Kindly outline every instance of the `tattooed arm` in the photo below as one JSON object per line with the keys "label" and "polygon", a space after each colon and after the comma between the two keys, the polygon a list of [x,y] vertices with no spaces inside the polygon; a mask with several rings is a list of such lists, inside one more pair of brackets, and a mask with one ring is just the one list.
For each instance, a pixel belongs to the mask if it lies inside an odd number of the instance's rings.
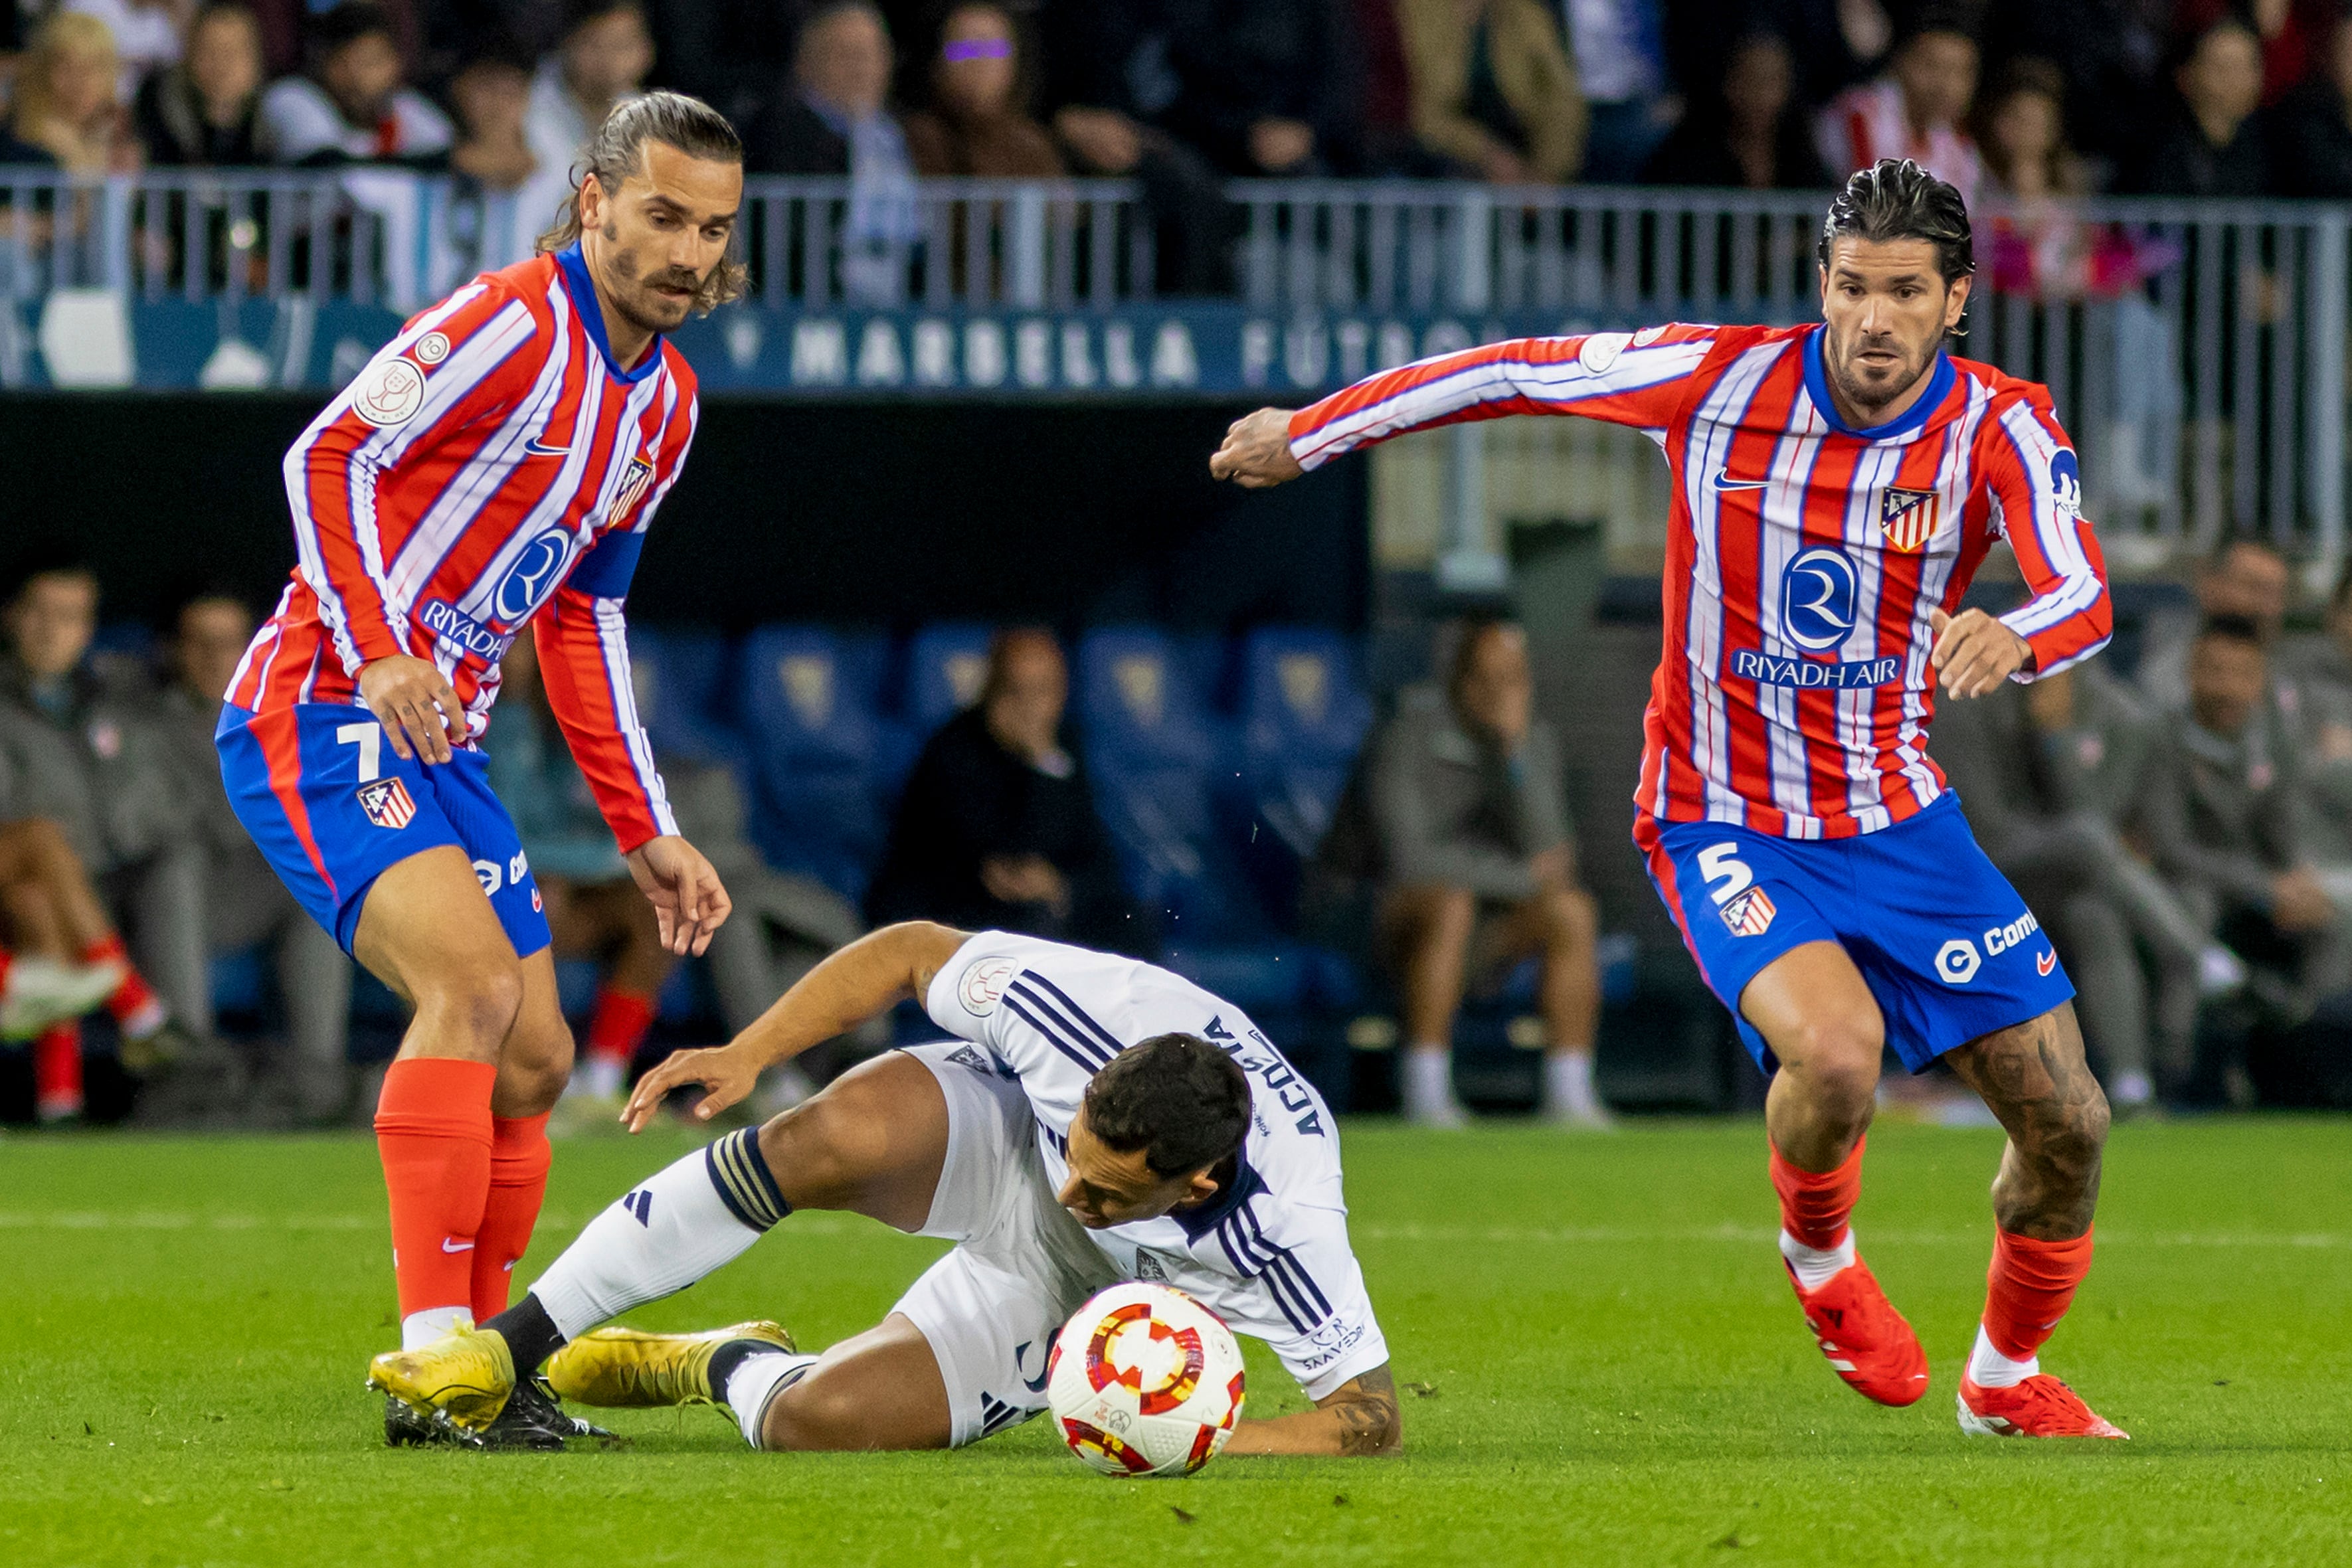
{"label": "tattooed arm", "polygon": [[1388,1365],[1384,1364],[1352,1379],[1317,1403],[1317,1409],[1263,1420],[1244,1420],[1234,1432],[1224,1451],[1230,1454],[1314,1455],[1349,1457],[1389,1457],[1402,1452],[1402,1423],[1395,1384]]}

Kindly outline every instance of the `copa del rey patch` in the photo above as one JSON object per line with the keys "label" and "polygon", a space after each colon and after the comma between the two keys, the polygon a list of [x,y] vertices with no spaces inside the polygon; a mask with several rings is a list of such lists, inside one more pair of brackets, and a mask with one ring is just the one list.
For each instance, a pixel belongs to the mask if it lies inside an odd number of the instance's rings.
{"label": "copa del rey patch", "polygon": [[1751,886],[1727,902],[1718,912],[1734,936],[1760,936],[1767,932],[1777,913],[1776,907],[1761,886]]}
{"label": "copa del rey patch", "polygon": [[356,796],[369,821],[381,828],[397,830],[404,827],[415,815],[416,808],[402,779],[394,776],[360,785]]}
{"label": "copa del rey patch", "polygon": [[1882,492],[1879,525],[1890,546],[1901,551],[1915,552],[1921,550],[1936,530],[1937,517],[1937,498],[1935,491],[1889,487]]}

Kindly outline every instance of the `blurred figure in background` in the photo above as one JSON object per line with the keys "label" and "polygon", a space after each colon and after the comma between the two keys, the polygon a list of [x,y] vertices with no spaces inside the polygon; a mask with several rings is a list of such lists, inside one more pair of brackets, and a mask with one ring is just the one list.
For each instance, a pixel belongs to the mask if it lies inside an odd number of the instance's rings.
{"label": "blurred figure in background", "polygon": [[[529,119],[532,90],[530,67],[509,46],[492,46],[471,56],[450,80],[446,95],[457,116],[457,140],[450,156],[451,172],[486,193],[524,192],[546,168],[532,144]],[[524,221],[534,239],[554,214],[554,193],[551,189],[543,201],[524,195]],[[568,172],[562,184],[569,191]]]}
{"label": "blurred figure in background", "polygon": [[1666,93],[1662,0],[1559,0],[1565,37],[1590,116],[1582,177],[1592,183],[1633,183],[1683,114],[1679,103]]}
{"label": "blurred figure in background", "polygon": [[2352,13],[2336,17],[2327,29],[2317,71],[2280,102],[2269,130],[2277,194],[2338,201],[2352,198]]}
{"label": "blurred figure in background", "polygon": [[1031,114],[1031,70],[1013,14],[995,0],[964,0],[947,10],[937,28],[939,42],[929,76],[929,108],[907,116],[905,129],[909,155],[917,172],[926,177],[1054,178],[1066,172],[1053,138]]}
{"label": "blurred figure in background", "polygon": [[1228,173],[1247,177],[1324,177],[1354,170],[1364,81],[1349,14],[1337,0],[1185,0],[1161,7],[1171,23],[1168,66],[1176,89],[1156,122]]}
{"label": "blurred figure in background", "polygon": [[530,89],[525,124],[528,142],[539,172],[524,197],[530,220],[544,228],[556,221],[557,209],[571,195],[571,170],[582,149],[618,101],[641,94],[656,56],[642,0],[589,0],[572,7],[558,48],[540,64]]}
{"label": "blurred figure in background", "polygon": [[1524,632],[1513,622],[1476,621],[1462,629],[1444,685],[1411,688],[1368,743],[1316,862],[1315,880],[1325,886],[1376,889],[1375,940],[1380,958],[1400,984],[1407,1052],[1403,1090],[1407,1115],[1423,1125],[1458,1126],[1467,1119],[1450,1080],[1453,1028],[1465,988],[1499,984],[1522,958],[1540,963],[1539,1006],[1548,1037],[1542,1113],[1556,1124],[1603,1127],[1609,1121],[1592,1084],[1592,1055],[1600,1007],[1597,907],[1579,880],[1562,782],[1562,758],[1551,728],[1532,714],[1532,679]]}
{"label": "blurred figure in background", "polygon": [[80,862],[55,823],[46,819],[14,817],[9,766],[0,758],[0,1043],[32,1042],[37,1117],[46,1124],[73,1120],[84,1110],[81,1046],[78,1019],[100,1006],[123,983],[128,966],[117,957],[85,958],[86,953],[120,945]]}
{"label": "blurred figure in background", "polygon": [[1928,8],[1916,16],[1891,57],[1887,72],[1876,79],[1847,89],[1820,112],[1817,131],[1822,158],[1835,178],[1885,158],[1911,159],[1957,188],[1973,208],[1981,171],[1977,150],[1966,128],[1979,81],[1979,48],[1965,19],[1955,10]]}
{"label": "blurred figure in background", "polygon": [[351,162],[427,162],[445,157],[455,140],[452,123],[432,101],[404,82],[404,68],[391,15],[372,0],[349,0],[310,18],[307,29],[310,74],[279,79],[265,91],[259,107],[264,148],[278,163],[317,166]]}
{"label": "blurred figure in background", "polygon": [[874,925],[922,918],[972,930],[1001,929],[1117,951],[1135,951],[1139,944],[1135,912],[1120,883],[1115,856],[1082,763],[1063,730],[1069,672],[1059,644],[1042,628],[1017,628],[995,636],[981,697],[930,737],[907,784],[866,904]]}
{"label": "blurred figure in background", "polygon": [[2137,191],[2156,194],[2220,198],[2258,198],[2270,192],[2267,142],[2259,111],[2263,97],[2263,67],[2259,35],[2241,15],[2226,11],[2190,37],[2177,56],[2171,80],[2179,100],[2179,109],[2147,153],[2135,184]]}
{"label": "blurred figure in background", "polygon": [[2330,601],[2325,632],[2316,638],[2297,638],[2283,650],[2279,663],[2293,666],[2288,680],[2302,700],[2304,778],[2309,808],[2306,844],[2338,911],[2352,913],[2352,569],[2339,578]]}
{"label": "blurred figure in background", "polygon": [[[2147,618],[2136,681],[2152,710],[2160,713],[2179,712],[2189,706],[2189,666],[2191,648],[2207,617],[2241,617],[2252,624],[2266,649],[2275,644],[2285,621],[2292,585],[2290,569],[2284,556],[2270,544],[2249,537],[2224,539],[2199,566],[2194,582],[2195,607],[2166,609]],[[2273,702],[2289,718],[2297,718],[2298,699],[2285,671],[2273,671]]]}
{"label": "blurred figure in background", "polygon": [[[100,589],[94,574],[77,567],[53,567],[27,574],[6,606],[7,651],[0,660],[0,756],[12,778],[12,811],[53,821],[96,889],[110,924],[78,911],[68,931],[78,962],[121,965],[121,978],[103,1002],[122,1036],[122,1063],[134,1073],[151,1074],[173,1061],[223,1068],[216,1088],[225,1102],[236,1089],[234,1058],[223,1065],[209,1037],[212,1022],[206,947],[203,851],[191,828],[188,791],[137,677],[117,662],[90,659]],[[44,1049],[79,1062],[79,1026],[60,1023]],[[70,1096],[80,1096],[77,1064]]]}
{"label": "blurred figure in background", "polygon": [[208,952],[217,957],[260,946],[268,952],[287,1019],[289,1054],[281,1071],[262,1074],[259,1085],[277,1087],[292,1119],[311,1124],[339,1119],[349,1102],[348,1024],[352,967],[331,935],[304,912],[275,875],[235,816],[223,786],[213,738],[223,699],[255,629],[254,615],[242,601],[226,594],[204,593],[187,600],[174,618],[167,661],[169,682],[158,699],[162,725],[173,749],[176,785],[186,792],[205,859],[204,877]]}
{"label": "blurred figure in background", "polygon": [[89,16],[69,13],[52,16],[35,31],[16,77],[14,110],[9,130],[14,141],[35,153],[34,161],[52,161],[67,173],[87,175],[131,172],[140,165],[139,146],[130,132],[119,89],[121,62],[113,37],[103,21]]}
{"label": "blurred figure in background", "polygon": [[263,162],[257,139],[259,94],[264,81],[260,34],[253,13],[241,4],[221,3],[203,6],[190,24],[185,58],[147,78],[134,103],[134,120],[148,162],[160,166],[239,167]]}
{"label": "blurred figure in background", "polygon": [[904,132],[886,107],[896,57],[882,13],[865,0],[837,0],[814,9],[801,27],[790,87],[775,96],[744,132],[748,172],[786,174],[846,174],[870,182],[911,178]]}
{"label": "blurred figure in background", "polygon": [[1398,0],[1398,13],[1412,82],[1414,126],[1423,144],[1471,175],[1496,183],[1560,183],[1576,179],[1583,162],[1589,115],[1574,66],[1565,51],[1555,14],[1544,0]]}
{"label": "blurred figure in background", "polygon": [[120,102],[131,102],[145,80],[177,63],[182,58],[186,27],[194,7],[194,0],[65,0],[57,12],[89,16],[106,25],[119,57],[117,92]]}
{"label": "blurred figure in background", "polygon": [[1820,189],[1832,183],[1819,156],[1809,119],[1794,100],[1795,71],[1787,43],[1776,34],[1755,32],[1735,45],[1725,66],[1721,94],[1696,101],[1651,158],[1643,178],[1657,184],[1715,188],[1774,189]]}

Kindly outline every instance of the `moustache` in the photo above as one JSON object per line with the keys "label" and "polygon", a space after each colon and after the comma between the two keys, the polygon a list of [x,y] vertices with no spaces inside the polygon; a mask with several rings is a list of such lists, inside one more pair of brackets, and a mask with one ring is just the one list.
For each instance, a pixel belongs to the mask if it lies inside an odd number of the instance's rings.
{"label": "moustache", "polygon": [[690,291],[698,291],[705,280],[702,276],[687,269],[668,267],[641,279],[641,286],[647,288],[677,288]]}

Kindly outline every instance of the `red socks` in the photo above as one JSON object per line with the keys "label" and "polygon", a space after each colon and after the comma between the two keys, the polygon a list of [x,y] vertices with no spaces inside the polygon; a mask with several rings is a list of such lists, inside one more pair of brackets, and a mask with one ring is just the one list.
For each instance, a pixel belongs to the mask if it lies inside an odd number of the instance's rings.
{"label": "red socks", "polygon": [[119,933],[89,943],[79,956],[86,966],[114,961],[124,966],[125,976],[104,1004],[125,1037],[138,1040],[154,1033],[165,1023],[167,1015],[161,999],[133,965]]}
{"label": "red socks", "polygon": [[2093,1232],[2064,1241],[2036,1240],[1999,1228],[1988,1277],[1988,1298],[1981,1324],[1995,1349],[2012,1361],[2026,1361],[2034,1357],[2069,1308],[2076,1290],[2089,1269],[2093,1252]]}
{"label": "red socks", "polygon": [[471,1310],[477,1245],[483,1223],[490,1178],[493,1124],[489,1103],[497,1070],[491,1063],[452,1059],[415,1058],[395,1061],[387,1071],[374,1123],[389,1200],[400,1312],[404,1320],[437,1309]]}
{"label": "red socks", "polygon": [[545,1131],[547,1113],[528,1118],[492,1118],[488,1197],[472,1259],[471,1296],[474,1322],[480,1323],[508,1308],[512,1268],[527,1249],[543,1200],[552,1154]]}
{"label": "red socks", "polygon": [[1788,1163],[1775,1146],[1770,1149],[1769,1163],[1772,1184],[1780,1200],[1783,1227],[1797,1241],[1819,1250],[1835,1249],[1846,1238],[1849,1216],[1858,1197],[1865,1136],[1837,1168],[1828,1173],[1805,1172]]}
{"label": "red socks", "polygon": [[68,1020],[49,1026],[32,1042],[37,1115],[42,1122],[59,1121],[80,1114],[84,1107],[83,1071],[80,1029],[77,1021]]}
{"label": "red socks", "polygon": [[656,998],[602,986],[598,992],[586,1035],[586,1053],[594,1060],[617,1061],[625,1071],[646,1038],[656,1015]]}

